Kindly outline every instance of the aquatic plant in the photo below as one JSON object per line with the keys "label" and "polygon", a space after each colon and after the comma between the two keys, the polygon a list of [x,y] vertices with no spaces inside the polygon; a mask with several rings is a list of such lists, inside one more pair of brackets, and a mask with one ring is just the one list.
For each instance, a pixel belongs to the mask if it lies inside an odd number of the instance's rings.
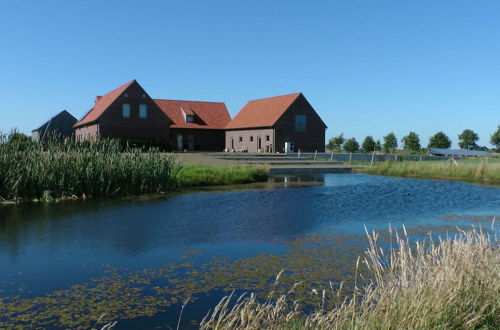
{"label": "aquatic plant", "polygon": [[372,167],[366,167],[359,170],[365,173],[381,175],[416,178],[423,178],[444,179],[483,183],[496,185],[500,185],[500,162],[480,160],[475,162],[460,162],[456,164],[452,162],[446,162],[426,161],[422,162],[414,161],[394,162],[390,161],[377,163]]}
{"label": "aquatic plant", "polygon": [[[437,241],[411,243],[407,236],[400,237],[396,231],[391,233],[395,240],[389,249],[384,249],[379,246],[377,233],[368,234],[370,246],[362,262],[358,258],[357,267],[364,263],[370,273],[363,287],[357,287],[362,278],[358,275],[355,281],[354,291],[349,299],[342,299],[341,289],[328,291],[312,290],[312,294],[321,297],[322,302],[317,311],[309,314],[303,313],[298,302],[288,298],[295,291],[295,286],[287,293],[263,301],[255,295],[241,296],[235,302],[232,295],[225,297],[205,318],[201,324],[201,329],[392,329],[402,328],[409,329],[451,328],[478,329],[492,329],[500,324],[500,253],[497,241],[484,231],[473,229],[467,232],[463,231],[457,236],[441,238]],[[335,307],[328,309],[324,307],[328,298],[335,303]]]}
{"label": "aquatic plant", "polygon": [[24,139],[15,139],[13,133],[9,135],[0,134],[0,195],[3,200],[12,201],[49,200],[62,198],[98,196],[121,196],[177,190],[180,185],[178,175],[180,167],[171,156],[161,153],[153,149],[148,150],[132,149],[123,152],[118,140],[103,139],[92,143],[84,142],[77,142],[69,139],[61,141],[47,139],[45,143],[37,143]]}

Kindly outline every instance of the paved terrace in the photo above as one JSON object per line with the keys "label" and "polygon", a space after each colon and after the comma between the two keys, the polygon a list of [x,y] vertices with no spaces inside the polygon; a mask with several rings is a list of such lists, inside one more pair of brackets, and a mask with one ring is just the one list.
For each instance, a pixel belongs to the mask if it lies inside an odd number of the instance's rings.
{"label": "paved terrace", "polygon": [[228,166],[249,165],[262,166],[269,169],[270,174],[297,173],[350,173],[353,168],[359,168],[363,166],[347,165],[341,161],[315,160],[312,156],[300,157],[289,157],[283,154],[245,153],[177,153],[173,155],[183,164],[200,164],[218,167]]}

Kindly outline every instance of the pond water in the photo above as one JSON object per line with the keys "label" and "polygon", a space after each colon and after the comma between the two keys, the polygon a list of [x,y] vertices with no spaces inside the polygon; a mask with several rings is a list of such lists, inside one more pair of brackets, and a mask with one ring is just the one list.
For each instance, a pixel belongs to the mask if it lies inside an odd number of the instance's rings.
{"label": "pond water", "polygon": [[183,327],[188,327],[201,319],[228,290],[268,290],[275,274],[287,268],[288,284],[301,279],[319,285],[327,279],[336,283],[353,272],[352,263],[365,246],[361,239],[365,226],[370,230],[404,225],[421,233],[429,230],[442,231],[458,225],[482,224],[487,227],[495,215],[500,216],[500,188],[448,181],[406,179],[356,174],[326,174],[304,177],[276,177],[271,181],[280,182],[275,189],[200,192],[150,200],[138,199],[97,201],[76,201],[59,203],[0,207],[0,328],[14,324],[62,327],[92,326],[102,312],[106,312],[108,320],[119,320],[117,328],[158,327],[176,327],[181,301],[192,295],[182,319]]}

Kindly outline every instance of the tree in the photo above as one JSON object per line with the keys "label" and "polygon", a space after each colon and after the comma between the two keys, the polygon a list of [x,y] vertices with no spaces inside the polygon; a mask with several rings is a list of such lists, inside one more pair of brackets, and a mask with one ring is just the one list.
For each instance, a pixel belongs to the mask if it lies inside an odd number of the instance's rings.
{"label": "tree", "polygon": [[398,146],[397,138],[393,132],[391,132],[383,138],[384,142],[383,144],[383,148],[384,152],[393,152]]}
{"label": "tree", "polygon": [[500,149],[500,124],[498,127],[497,125],[497,129],[490,137],[490,143],[493,145],[498,149]]}
{"label": "tree", "polygon": [[421,147],[418,134],[414,132],[408,132],[410,133],[406,136],[402,138],[403,147],[405,150],[412,151],[412,152],[421,150]]}
{"label": "tree", "polygon": [[478,135],[473,131],[469,129],[465,129],[462,133],[458,135],[459,141],[459,147],[462,149],[468,149],[468,150],[477,148],[478,147],[476,143],[479,139]]}
{"label": "tree", "polygon": [[428,148],[438,148],[447,149],[451,147],[451,142],[447,135],[441,131],[430,137],[428,145]]}
{"label": "tree", "polygon": [[350,139],[346,140],[343,146],[343,148],[345,151],[350,153],[355,152],[359,150],[359,144],[354,137]]}
{"label": "tree", "polygon": [[376,142],[375,146],[375,150],[378,151],[382,150],[382,145],[380,140],[378,139]]}
{"label": "tree", "polygon": [[372,136],[367,136],[364,140],[362,144],[362,148],[364,152],[373,152],[375,149],[376,145],[375,141]]}
{"label": "tree", "polygon": [[327,145],[326,146],[327,149],[332,150],[342,151],[342,146],[345,141],[345,138],[343,137],[343,133],[342,133],[338,135],[338,136],[330,138]]}

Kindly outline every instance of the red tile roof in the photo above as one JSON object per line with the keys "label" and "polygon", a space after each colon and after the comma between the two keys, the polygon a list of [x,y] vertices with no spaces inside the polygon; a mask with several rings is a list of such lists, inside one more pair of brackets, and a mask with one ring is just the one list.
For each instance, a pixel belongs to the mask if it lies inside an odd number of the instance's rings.
{"label": "red tile roof", "polygon": [[267,98],[249,101],[229,123],[226,127],[226,129],[262,127],[268,127],[273,126],[276,122],[285,112],[291,105],[302,93],[295,93],[286,95]]}
{"label": "red tile roof", "polygon": [[[171,119],[174,124],[169,127],[174,128],[214,129],[223,129],[231,119],[226,107],[224,103],[218,102],[181,101],[177,100],[169,100],[155,99],[154,101],[167,116]],[[186,123],[182,110],[186,115],[195,115],[194,123]]]}
{"label": "red tile roof", "polygon": [[79,121],[73,126],[76,127],[84,125],[92,122],[98,119],[102,114],[122,93],[131,85],[135,82],[135,79],[125,84],[102,96],[96,96],[96,101],[93,108]]}

